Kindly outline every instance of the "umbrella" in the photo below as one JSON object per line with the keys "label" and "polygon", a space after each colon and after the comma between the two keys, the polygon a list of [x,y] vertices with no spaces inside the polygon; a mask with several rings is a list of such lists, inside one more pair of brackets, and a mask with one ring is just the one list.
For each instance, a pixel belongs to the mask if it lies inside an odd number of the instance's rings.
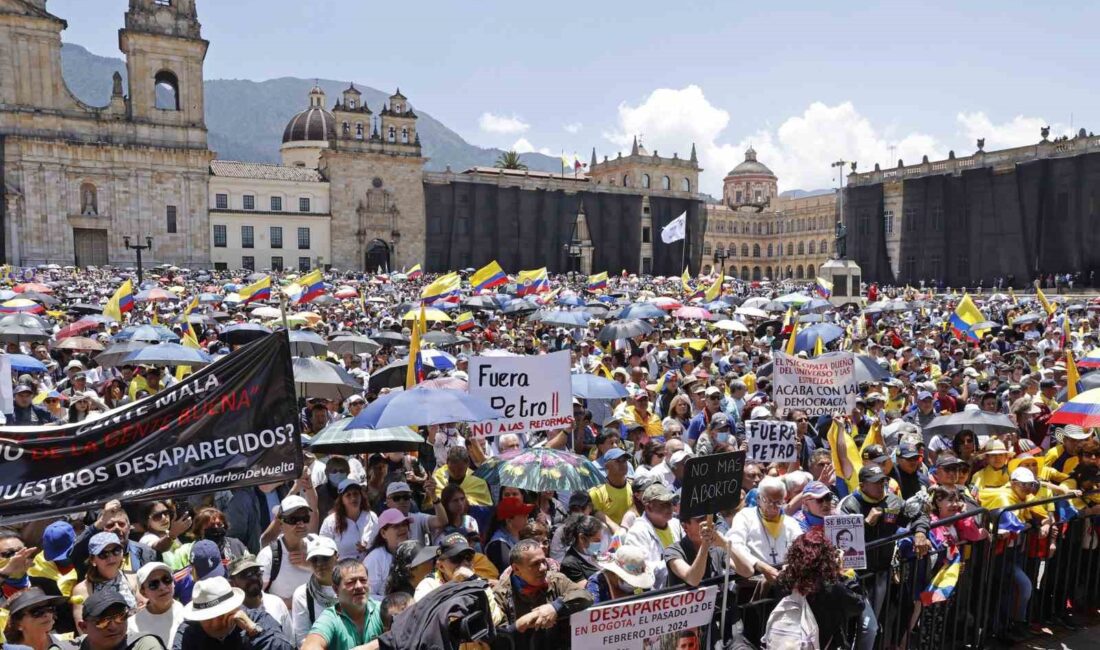
{"label": "umbrella", "polygon": [[584,306],[584,300],[580,297],[574,294],[560,296],[557,301],[558,305],[571,306]]}
{"label": "umbrella", "polygon": [[43,330],[51,325],[43,317],[27,313],[16,313],[3,316],[0,320],[0,326],[6,326],[13,325],[33,329]]}
{"label": "umbrella", "polygon": [[338,354],[358,354],[365,353],[370,354],[381,348],[380,344],[367,337],[359,335],[350,335],[344,334],[329,340],[328,345],[331,351]]}
{"label": "umbrella", "polygon": [[668,314],[662,309],[653,303],[645,302],[643,303],[636,303],[623,308],[618,314],[618,318],[623,319],[660,319],[667,318]]}
{"label": "umbrella", "polygon": [[170,330],[163,326],[144,325],[134,326],[126,327],[113,337],[114,342],[132,340],[151,342],[155,343],[168,341],[177,342],[180,340],[178,336]]}
{"label": "umbrella", "polygon": [[626,319],[607,324],[600,331],[597,336],[598,340],[603,341],[610,341],[626,339],[641,335],[647,335],[655,329],[646,321],[635,319]]}
{"label": "umbrella", "polygon": [[420,356],[422,363],[438,370],[450,370],[455,368],[457,361],[455,357],[441,350],[425,349],[420,349]]}
{"label": "umbrella", "polygon": [[1078,394],[1077,396],[1065,403],[1051,415],[1048,422],[1052,424],[1074,424],[1087,429],[1100,426],[1100,388],[1095,388]]}
{"label": "umbrella", "polygon": [[313,332],[307,331],[296,330],[289,333],[289,343],[293,355],[305,357],[323,356],[328,352],[329,346],[321,336]]}
{"label": "umbrella", "polygon": [[41,329],[14,324],[0,325],[0,342],[13,343],[40,341],[48,340],[51,336]]}
{"label": "umbrella", "polygon": [[532,316],[532,320],[537,320],[548,325],[554,325],[563,327],[578,328],[587,327],[588,321],[592,318],[587,312],[581,311],[559,311],[540,312]]}
{"label": "umbrella", "polygon": [[219,338],[223,341],[231,345],[240,344],[245,344],[270,334],[272,330],[261,325],[249,323],[239,323],[227,327],[219,334]]}
{"label": "umbrella", "polygon": [[844,336],[844,330],[835,324],[829,323],[819,323],[810,326],[802,330],[798,331],[796,341],[796,350],[801,351],[812,351],[816,344],[817,339],[822,339],[823,344],[827,344]]}
{"label": "umbrella", "polygon": [[[1094,388],[1100,388],[1100,372],[1087,372],[1081,376],[1081,378],[1077,383],[1078,394]],[[1068,398],[1068,387],[1063,387],[1054,398],[1059,402],[1065,402]]]}
{"label": "umbrella", "polygon": [[278,308],[267,306],[261,306],[255,308],[250,312],[253,317],[260,319],[277,319],[281,317],[282,311]]}
{"label": "umbrella", "polygon": [[43,306],[31,300],[24,298],[16,298],[0,303],[0,313],[41,313],[45,311]]}
{"label": "umbrella", "polygon": [[388,331],[381,331],[370,335],[370,338],[379,343],[386,345],[396,346],[409,344],[410,341],[408,337],[398,332]]}
{"label": "umbrella", "polygon": [[666,296],[663,296],[652,299],[650,302],[661,309],[668,311],[672,311],[680,309],[683,305],[681,302],[673,298]]}
{"label": "umbrella", "polygon": [[798,293],[790,293],[776,299],[777,302],[786,305],[793,305],[797,307],[811,301],[810,297],[804,294]]}
{"label": "umbrella", "polygon": [[517,315],[530,313],[537,310],[538,306],[528,301],[519,299],[510,302],[503,308],[502,313],[506,315]]}
{"label": "umbrella", "polygon": [[20,373],[43,372],[47,370],[46,366],[40,361],[32,356],[21,354],[6,354],[10,361],[12,370]]}
{"label": "umbrella", "polygon": [[971,430],[978,436],[982,437],[1004,433],[1015,432],[1017,428],[1013,421],[1005,414],[987,412],[978,410],[964,411],[935,417],[929,424],[923,427],[922,431],[926,440],[930,440],[936,434],[944,435],[949,438],[953,438],[955,434],[962,430]]}
{"label": "umbrella", "polygon": [[54,339],[61,339],[73,336],[78,336],[94,330],[100,327],[101,323],[90,319],[81,319],[63,328],[56,333]]}
{"label": "umbrella", "polygon": [[51,347],[55,349],[103,352],[105,346],[96,340],[90,338],[79,336],[71,336],[59,340],[53,343]]}
{"label": "umbrella", "polygon": [[418,383],[418,387],[424,388],[445,389],[464,391],[468,391],[468,382],[460,378],[448,376],[431,379]]}
{"label": "umbrella", "polygon": [[314,454],[336,454],[345,455],[410,451],[416,451],[425,440],[415,429],[405,426],[378,429],[368,428],[360,428],[351,426],[353,418],[345,418],[327,426],[314,436],[308,444],[308,449]]}
{"label": "umbrella", "polygon": [[539,492],[552,491],[573,492],[586,491],[603,483],[605,478],[598,466],[584,457],[571,452],[542,447],[536,447],[520,451],[506,457],[496,457],[486,460],[474,474],[490,483]]}
{"label": "umbrella", "polygon": [[[450,322],[452,319],[440,309],[432,308],[424,308],[424,317],[426,321],[431,321]],[[420,316],[420,309],[411,309],[403,315],[402,320],[407,321],[417,320]]]}
{"label": "umbrella", "polygon": [[825,322],[825,319],[823,315],[818,313],[808,313],[798,315],[797,322],[802,323],[818,323]]}
{"label": "umbrella", "polygon": [[406,384],[408,365],[407,359],[403,359],[395,361],[376,371],[370,375],[367,384],[369,391],[377,392],[384,388],[393,388],[404,387]]}
{"label": "umbrella", "polygon": [[75,303],[67,307],[68,312],[80,314],[101,314],[103,310],[103,305],[99,305],[87,303]]}
{"label": "umbrella", "polygon": [[223,298],[222,296],[215,293],[206,292],[200,293],[198,298],[200,303],[207,304],[216,304],[222,302]]}
{"label": "umbrella", "polygon": [[746,299],[741,305],[741,307],[746,308],[761,309],[762,307],[770,302],[768,298],[759,296]]}
{"label": "umbrella", "polygon": [[744,305],[743,305],[734,310],[734,314],[755,318],[768,318],[768,313],[761,309]]}
{"label": "umbrella", "polygon": [[134,299],[139,302],[161,302],[178,300],[178,297],[170,292],[159,288],[154,288],[137,293]]}
{"label": "umbrella", "polygon": [[574,397],[586,399],[616,399],[628,397],[628,393],[625,387],[617,381],[589,374],[573,374],[571,378],[572,393]]}
{"label": "umbrella", "polygon": [[293,362],[293,369],[296,391],[300,397],[315,397],[341,401],[352,395],[361,393],[363,389],[362,384],[354,377],[342,368],[331,363],[312,358],[294,357]]}
{"label": "umbrella", "polygon": [[17,293],[23,293],[30,292],[44,294],[48,294],[53,293],[53,289],[45,284],[30,282],[32,283],[24,283],[16,285],[13,290]]}
{"label": "umbrella", "polygon": [[122,365],[187,366],[201,366],[210,364],[214,360],[206,352],[174,343],[165,342],[140,348],[134,351],[122,360]]}
{"label": "umbrella", "polygon": [[788,305],[785,304],[776,300],[773,300],[768,302],[759,308],[766,312],[770,312],[775,313],[780,312],[784,312],[788,310]]}
{"label": "umbrella", "polygon": [[430,331],[421,336],[422,343],[428,343],[439,346],[445,346],[456,345],[468,342],[470,340],[448,332],[434,331]]}
{"label": "umbrella", "polygon": [[1022,325],[1037,322],[1045,317],[1036,313],[1030,313],[1017,317],[1012,320],[1012,325]]}
{"label": "umbrella", "polygon": [[354,288],[348,287],[341,287],[334,292],[335,297],[341,299],[350,299],[354,298],[358,296],[358,292]]}
{"label": "umbrella", "polygon": [[365,407],[349,426],[381,428],[397,426],[428,426],[436,424],[467,422],[481,422],[498,419],[502,415],[483,398],[454,390],[423,388],[416,387],[409,390],[393,392],[383,396]]}
{"label": "umbrella", "polygon": [[96,355],[95,362],[102,366],[116,366],[127,365],[126,358],[135,351],[149,346],[149,343],[142,341],[128,341],[117,343]]}
{"label": "umbrella", "polygon": [[728,319],[724,319],[713,323],[713,327],[720,330],[747,333],[749,332],[748,328],[742,323],[740,321]]}
{"label": "umbrella", "polygon": [[709,311],[700,307],[695,307],[689,306],[687,307],[682,307],[674,311],[673,314],[676,318],[687,320],[711,320],[712,316]]}
{"label": "umbrella", "polygon": [[49,295],[35,292],[24,292],[22,295],[24,299],[30,300],[51,307],[60,304],[60,300]]}
{"label": "umbrella", "polygon": [[484,295],[469,298],[461,303],[463,307],[474,309],[478,309],[486,311],[496,311],[501,309],[501,306],[493,296]]}
{"label": "umbrella", "polygon": [[978,332],[982,330],[986,330],[998,328],[1002,328],[1002,324],[991,321],[981,321],[970,326],[969,329],[974,332]]}
{"label": "umbrella", "polygon": [[804,312],[816,312],[827,311],[833,309],[833,305],[827,301],[819,298],[814,298],[801,306],[800,310]]}
{"label": "umbrella", "polygon": [[1085,356],[1077,360],[1076,365],[1080,368],[1100,368],[1100,348],[1089,351]]}

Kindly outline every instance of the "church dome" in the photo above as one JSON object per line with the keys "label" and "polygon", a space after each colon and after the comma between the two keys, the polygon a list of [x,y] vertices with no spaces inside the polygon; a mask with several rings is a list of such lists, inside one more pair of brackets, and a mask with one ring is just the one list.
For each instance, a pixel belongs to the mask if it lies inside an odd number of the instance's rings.
{"label": "church dome", "polygon": [[336,122],[332,113],[322,107],[313,106],[295,115],[288,123],[284,131],[282,143],[306,141],[327,141],[336,136]]}
{"label": "church dome", "polygon": [[758,175],[765,175],[775,177],[775,174],[765,165],[757,161],[756,152],[751,146],[745,153],[745,160],[730,171],[727,176],[747,175],[749,174]]}

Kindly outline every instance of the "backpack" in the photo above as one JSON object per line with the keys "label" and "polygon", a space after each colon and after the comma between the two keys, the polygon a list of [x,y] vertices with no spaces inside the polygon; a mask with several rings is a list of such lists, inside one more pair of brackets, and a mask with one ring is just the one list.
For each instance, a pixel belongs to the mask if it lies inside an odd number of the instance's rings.
{"label": "backpack", "polygon": [[271,565],[267,582],[264,587],[264,591],[268,592],[272,583],[275,581],[279,573],[283,559],[282,552],[281,536],[269,544],[272,554],[272,558]]}
{"label": "backpack", "polygon": [[819,629],[812,611],[804,596],[796,592],[781,599],[769,616],[762,639],[762,645],[769,650],[820,650]]}

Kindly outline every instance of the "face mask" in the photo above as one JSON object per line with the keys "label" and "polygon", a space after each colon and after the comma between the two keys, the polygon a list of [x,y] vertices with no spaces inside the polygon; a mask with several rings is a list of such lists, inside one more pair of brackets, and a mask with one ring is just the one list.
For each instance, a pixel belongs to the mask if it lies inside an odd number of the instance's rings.
{"label": "face mask", "polygon": [[331,485],[335,487],[339,486],[341,482],[348,478],[348,473],[343,473],[338,472],[334,473],[328,474],[328,480]]}
{"label": "face mask", "polygon": [[208,528],[203,532],[204,539],[212,541],[219,546],[222,545],[226,537],[227,533],[226,529],[218,527],[219,528]]}
{"label": "face mask", "polygon": [[593,542],[588,546],[587,550],[587,554],[592,557],[597,557],[602,556],[605,550],[602,538],[600,541]]}
{"label": "face mask", "polygon": [[729,441],[730,435],[729,431],[721,431],[717,433],[717,441],[721,443],[725,443]]}

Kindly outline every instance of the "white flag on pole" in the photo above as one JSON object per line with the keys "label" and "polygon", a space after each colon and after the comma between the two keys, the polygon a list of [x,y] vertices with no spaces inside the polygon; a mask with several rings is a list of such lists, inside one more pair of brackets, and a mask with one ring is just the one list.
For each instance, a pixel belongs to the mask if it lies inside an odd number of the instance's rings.
{"label": "white flag on pole", "polygon": [[686,235],[686,211],[663,228],[661,234],[662,241],[667,244],[685,239]]}

